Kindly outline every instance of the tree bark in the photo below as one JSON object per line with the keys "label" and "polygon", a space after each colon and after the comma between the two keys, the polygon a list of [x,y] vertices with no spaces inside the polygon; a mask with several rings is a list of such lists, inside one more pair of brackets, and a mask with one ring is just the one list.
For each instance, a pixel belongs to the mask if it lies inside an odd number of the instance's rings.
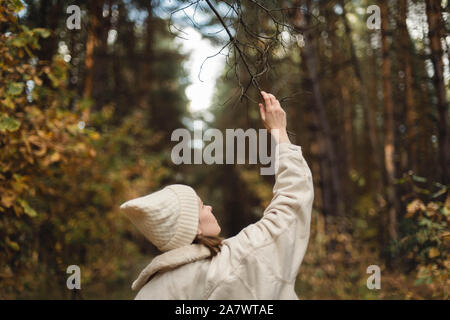
{"label": "tree bark", "polygon": [[37,51],[38,57],[43,60],[50,61],[52,60],[53,56],[58,50],[58,36],[57,32],[59,19],[61,12],[63,6],[61,0],[51,1],[53,0],[42,0],[39,4],[39,27],[46,28],[52,31],[49,37],[45,39],[40,39],[41,50]]}
{"label": "tree bark", "polygon": [[444,184],[449,181],[448,172],[449,163],[448,160],[448,103],[446,97],[446,93],[443,70],[443,61],[442,59],[443,53],[441,41],[441,14],[440,1],[432,0],[426,0],[426,11],[429,29],[428,35],[430,40],[431,58],[434,69],[434,75],[433,79],[437,97],[439,118],[438,122],[439,134],[439,159],[441,170],[441,179]]}
{"label": "tree bark", "polygon": [[[323,143],[325,148],[324,153],[326,157],[331,176],[331,183],[335,201],[335,207],[336,213],[340,218],[342,228],[345,229],[344,208],[341,186],[341,181],[338,168],[338,163],[334,144],[332,142],[331,137],[331,133],[320,87],[318,72],[318,67],[316,59],[318,53],[315,45],[313,32],[315,30],[309,30],[305,32],[304,42],[305,40],[304,57],[309,76],[312,82],[313,95],[314,101],[313,107],[315,108],[322,135]],[[303,16],[300,10],[298,10],[294,21],[295,25],[301,28],[301,21],[304,16],[307,27],[309,24],[309,15]],[[310,8],[309,3],[307,3],[307,7]]]}
{"label": "tree bark", "polygon": [[[380,144],[377,133],[376,124],[376,119],[374,111],[371,106],[366,83],[365,79],[363,75],[353,42],[351,36],[353,32],[346,17],[345,1],[341,1],[341,5],[343,9],[342,17],[346,33],[349,39],[349,46],[351,57],[352,65],[354,72],[359,84],[359,91],[361,95],[365,118],[365,122],[369,133],[369,142],[372,155],[371,159],[375,169],[374,171],[379,173],[382,172],[382,158],[379,151]],[[381,174],[376,178],[375,185],[376,192],[381,198],[382,192],[382,176]]]}
{"label": "tree bark", "polygon": [[412,63],[412,55],[411,53],[412,45],[406,23],[407,15],[407,0],[399,0],[399,15],[398,24],[400,35],[401,50],[402,54],[399,60],[402,61],[402,66],[404,73],[404,84],[405,92],[404,97],[406,118],[407,140],[408,138],[407,149],[408,160],[407,163],[408,167],[417,173],[416,132],[416,114],[414,104],[413,72]]}
{"label": "tree bark", "polygon": [[138,96],[138,104],[140,108],[145,109],[149,107],[150,96],[151,86],[151,66],[153,62],[153,43],[154,39],[153,16],[153,12],[152,1],[147,1],[145,7],[148,15],[146,21],[146,35],[144,49],[143,54],[144,60],[139,71],[140,73],[139,89]]}
{"label": "tree bark", "polygon": [[89,19],[88,36],[86,44],[85,67],[85,79],[83,95],[85,97],[91,97],[92,93],[93,86],[94,72],[94,56],[95,48],[99,45],[100,24],[100,20],[102,16],[103,1],[90,1],[88,4],[88,15]]}
{"label": "tree bark", "polygon": [[342,177],[343,196],[346,208],[351,208],[355,200],[354,195],[355,195],[354,184],[351,180],[351,174],[357,170],[354,137],[353,121],[354,117],[354,100],[352,96],[351,91],[355,89],[355,80],[348,83],[344,80],[348,77],[347,69],[345,64],[347,57],[343,54],[345,45],[337,34],[337,22],[339,18],[332,7],[325,8],[325,16],[329,35],[331,51],[331,60],[334,67],[331,76],[336,80],[330,83],[331,87],[327,88],[334,93],[334,103],[333,107],[337,109],[338,127],[333,138],[344,146],[338,149],[338,155],[342,170],[345,174]]}
{"label": "tree bark", "polygon": [[[329,170],[328,162],[324,140],[321,136],[321,130],[316,110],[313,108],[307,108],[304,113],[304,119],[306,120],[308,132],[310,135],[309,141],[311,141],[309,153],[312,158],[311,165],[312,172],[316,173],[313,177],[315,189],[315,205],[319,211],[325,215],[327,222],[330,222],[330,216],[334,214],[335,205],[332,196],[332,186],[327,182],[331,180]],[[306,71],[302,83],[302,88],[312,92],[312,81]],[[308,95],[306,105],[314,105],[314,98]]]}
{"label": "tree bark", "polygon": [[388,9],[386,1],[382,0],[379,3],[381,11],[381,25],[382,47],[382,80],[383,88],[384,116],[385,135],[384,146],[385,166],[387,178],[387,184],[386,189],[389,205],[389,235],[391,240],[397,240],[397,213],[398,203],[395,194],[395,188],[394,184],[395,180],[395,165],[394,161],[395,147],[395,137],[394,110],[392,97],[391,76],[391,63],[389,53],[390,46],[388,36],[389,29],[388,14]]}

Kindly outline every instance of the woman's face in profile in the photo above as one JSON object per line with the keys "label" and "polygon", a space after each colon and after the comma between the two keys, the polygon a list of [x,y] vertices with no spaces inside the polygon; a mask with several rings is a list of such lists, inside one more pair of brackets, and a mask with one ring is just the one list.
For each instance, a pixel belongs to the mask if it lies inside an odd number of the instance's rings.
{"label": "woman's face in profile", "polygon": [[212,207],[205,205],[198,196],[199,208],[199,220],[198,229],[197,233],[206,236],[217,236],[221,233],[221,229],[212,211]]}

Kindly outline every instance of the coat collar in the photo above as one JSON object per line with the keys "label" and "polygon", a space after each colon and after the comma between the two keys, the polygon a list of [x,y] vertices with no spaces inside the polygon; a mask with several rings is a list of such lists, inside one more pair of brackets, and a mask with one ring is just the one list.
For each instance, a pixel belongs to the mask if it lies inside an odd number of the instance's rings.
{"label": "coat collar", "polygon": [[132,290],[140,290],[150,279],[153,275],[160,271],[166,271],[188,263],[207,258],[211,255],[210,250],[206,246],[199,244],[190,244],[192,245],[185,246],[168,251],[155,257],[142,271],[136,280],[132,283]]}

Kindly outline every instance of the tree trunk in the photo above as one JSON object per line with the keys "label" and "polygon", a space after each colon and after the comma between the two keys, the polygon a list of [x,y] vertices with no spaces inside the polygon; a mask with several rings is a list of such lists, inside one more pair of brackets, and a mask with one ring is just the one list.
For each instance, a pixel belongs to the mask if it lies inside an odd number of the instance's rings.
{"label": "tree trunk", "polygon": [[[336,214],[340,217],[341,225],[343,229],[345,228],[344,209],[344,205],[341,187],[341,181],[338,168],[338,163],[334,144],[332,143],[331,136],[331,132],[328,121],[325,106],[321,92],[318,74],[318,68],[316,58],[318,53],[317,52],[314,41],[313,31],[310,30],[305,32],[305,44],[304,57],[310,79],[311,79],[313,92],[314,103],[312,107],[315,108],[322,135],[323,143],[325,148],[324,153],[326,157],[331,176],[331,182],[334,198]],[[301,20],[304,16],[307,25],[309,25],[309,15],[303,16],[300,10],[298,10],[294,21],[295,25],[301,28]]]}
{"label": "tree trunk", "polygon": [[395,180],[395,166],[394,162],[395,146],[395,138],[394,111],[392,98],[391,75],[391,63],[389,55],[389,46],[388,32],[389,27],[388,16],[388,10],[387,3],[383,0],[379,1],[381,12],[382,57],[382,73],[383,93],[384,111],[385,115],[384,119],[385,131],[384,149],[385,155],[385,166],[387,178],[387,184],[386,188],[389,205],[389,235],[391,240],[397,240],[397,200],[395,194],[395,188],[394,184]]}
{"label": "tree trunk", "polygon": [[326,9],[325,14],[327,26],[327,31],[329,35],[331,51],[331,60],[335,66],[331,76],[336,80],[330,83],[328,90],[335,91],[334,106],[339,112],[337,113],[338,117],[338,129],[335,131],[338,135],[333,139],[339,142],[343,147],[339,148],[338,158],[342,169],[345,173],[342,177],[344,195],[345,205],[346,208],[351,208],[355,200],[354,196],[355,194],[354,185],[350,178],[351,174],[357,170],[356,163],[353,123],[354,114],[353,110],[354,102],[351,92],[354,88],[354,81],[347,84],[345,80],[348,75],[345,64],[346,59],[343,48],[342,41],[337,34],[337,21],[339,17],[331,7]]}
{"label": "tree trunk", "polygon": [[[378,173],[382,172],[382,162],[379,150],[379,141],[376,126],[376,119],[374,111],[370,104],[367,86],[361,68],[351,36],[352,34],[352,30],[346,17],[345,1],[341,1],[341,5],[343,9],[342,17],[346,33],[349,39],[349,43],[352,65],[354,72],[359,84],[359,90],[362,100],[362,104],[364,111],[365,121],[369,134],[369,138],[370,148],[372,156],[371,157],[374,167],[374,171]],[[374,186],[379,198],[382,194],[382,174],[375,178],[375,182]]]}
{"label": "tree trunk", "polygon": [[443,64],[442,57],[443,53],[441,41],[441,14],[440,1],[432,0],[426,0],[426,11],[429,29],[428,35],[430,40],[431,58],[434,69],[434,84],[437,96],[439,119],[438,123],[439,133],[439,159],[441,170],[441,178],[443,183],[447,183],[449,181],[448,176],[448,169],[449,165],[448,158],[448,105],[446,97],[446,92],[443,71]]}
{"label": "tree trunk", "polygon": [[59,18],[61,13],[62,8],[62,4],[61,0],[52,1],[50,0],[41,0],[39,6],[39,27],[46,28],[52,31],[49,37],[44,39],[40,39],[41,49],[37,51],[38,57],[42,60],[51,61],[53,56],[57,52],[58,46],[58,34],[57,34]]}
{"label": "tree trunk", "polygon": [[[311,168],[312,172],[317,173],[313,177],[314,183],[315,205],[319,211],[323,213],[329,222],[330,215],[334,214],[335,205],[332,196],[332,186],[327,182],[331,180],[329,172],[327,156],[325,149],[324,140],[321,136],[321,131],[319,121],[317,115],[316,110],[312,108],[307,108],[304,113],[305,124],[306,122],[308,124],[307,128],[310,135],[309,141],[311,141],[309,153],[312,159],[311,164]],[[312,91],[312,81],[306,71],[302,82],[302,86],[305,90]],[[306,105],[314,104],[313,98],[309,95],[307,99]]]}
{"label": "tree trunk", "polygon": [[[44,0],[39,2],[39,18],[37,19],[39,27],[46,28],[50,30],[50,36],[47,38],[43,38],[39,40],[41,48],[40,50],[37,50],[37,55],[39,59],[46,61],[50,63],[53,57],[57,52],[58,48],[58,24],[60,13],[62,9],[62,5],[61,0],[52,1],[50,0]],[[43,82],[44,86],[51,87],[51,80],[47,77],[43,77]]]}
{"label": "tree trunk", "polygon": [[[112,55],[109,54],[108,49],[108,36],[112,26],[114,0],[102,0],[100,8],[95,10],[98,15],[97,20],[98,18],[99,23],[96,35],[98,41],[95,46],[94,51],[93,82],[92,97],[95,102],[93,106],[93,110],[99,110],[106,104],[110,102],[110,98],[113,88],[108,80],[111,74],[110,65],[112,70]],[[108,14],[106,17],[103,11],[104,8],[108,10]]]}
{"label": "tree trunk", "polygon": [[152,52],[153,42],[154,37],[153,18],[154,20],[153,14],[152,1],[147,1],[145,7],[148,15],[146,21],[146,35],[144,48],[143,53],[143,59],[141,63],[140,76],[138,98],[138,104],[140,108],[145,109],[149,107],[151,84],[151,64],[153,63]]}
{"label": "tree trunk", "polygon": [[103,1],[92,1],[88,3],[88,15],[89,19],[88,36],[86,44],[85,67],[85,79],[83,95],[85,97],[91,97],[92,93],[93,86],[94,72],[94,56],[95,48],[99,45],[100,24],[100,20],[102,16]]}
{"label": "tree trunk", "polygon": [[407,153],[408,157],[407,166],[415,172],[417,172],[416,133],[416,114],[414,106],[414,98],[412,58],[411,51],[412,45],[406,23],[407,15],[407,0],[399,0],[399,14],[398,25],[400,33],[401,53],[402,51],[401,58],[398,60],[402,61],[402,66],[404,73],[404,79],[405,95],[404,95],[406,119],[407,137]]}

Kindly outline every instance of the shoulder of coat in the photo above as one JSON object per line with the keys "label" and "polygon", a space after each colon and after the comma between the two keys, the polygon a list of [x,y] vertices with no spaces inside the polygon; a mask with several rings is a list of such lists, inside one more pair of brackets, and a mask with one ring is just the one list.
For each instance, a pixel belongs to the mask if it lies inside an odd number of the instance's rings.
{"label": "shoulder of coat", "polygon": [[132,283],[132,290],[140,290],[150,279],[153,275],[160,271],[164,271],[176,268],[182,265],[203,259],[208,258],[211,254],[210,250],[206,246],[199,244],[192,244],[190,245],[167,251],[155,257],[141,272],[136,280]]}

